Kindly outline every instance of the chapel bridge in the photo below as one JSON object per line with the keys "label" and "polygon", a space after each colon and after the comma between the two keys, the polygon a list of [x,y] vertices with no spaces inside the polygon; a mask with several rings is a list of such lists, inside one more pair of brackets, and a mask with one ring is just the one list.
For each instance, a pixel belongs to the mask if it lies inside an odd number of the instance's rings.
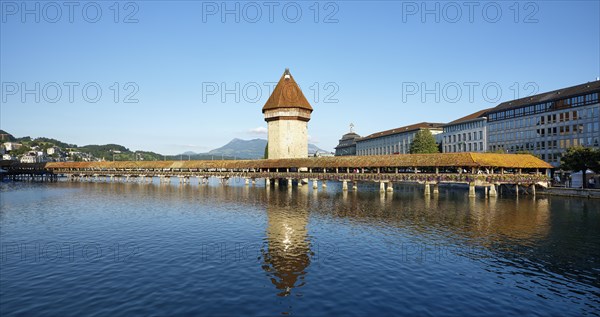
{"label": "chapel bridge", "polygon": [[92,181],[102,180],[109,181],[130,181],[149,182],[156,176],[163,182],[170,182],[170,177],[178,177],[181,183],[188,183],[191,177],[196,177],[201,185],[207,183],[210,177],[219,178],[225,185],[231,177],[245,179],[246,184],[255,183],[256,179],[264,179],[267,185],[302,186],[302,182],[313,181],[313,188],[317,188],[317,181],[321,181],[323,187],[330,181],[341,181],[343,190],[348,190],[348,182],[352,182],[352,189],[356,190],[359,182],[379,182],[381,191],[393,191],[392,183],[416,183],[425,184],[425,195],[429,194],[431,184],[434,188],[434,195],[438,190],[437,185],[441,183],[460,183],[469,184],[470,195],[474,195],[475,186],[483,186],[487,188],[486,193],[496,196],[496,185],[514,185],[518,191],[519,185],[535,193],[535,185],[547,187],[551,165],[531,155],[523,154],[459,153],[441,153],[439,154],[418,154],[363,156],[326,157],[288,159],[234,160],[162,161],[74,162],[55,162],[31,164],[13,163],[8,165],[5,160],[1,167],[7,171],[6,176],[36,179],[45,179],[56,180],[58,175],[65,175],[69,180]]}

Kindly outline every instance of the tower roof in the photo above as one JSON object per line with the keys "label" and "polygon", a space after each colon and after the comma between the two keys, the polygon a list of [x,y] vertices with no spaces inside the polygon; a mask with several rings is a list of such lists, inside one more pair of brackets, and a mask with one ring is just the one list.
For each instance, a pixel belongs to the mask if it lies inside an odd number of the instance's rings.
{"label": "tower roof", "polygon": [[283,108],[299,108],[311,111],[312,113],[313,109],[292,76],[287,67],[272,93],[262,109],[263,113],[268,110]]}

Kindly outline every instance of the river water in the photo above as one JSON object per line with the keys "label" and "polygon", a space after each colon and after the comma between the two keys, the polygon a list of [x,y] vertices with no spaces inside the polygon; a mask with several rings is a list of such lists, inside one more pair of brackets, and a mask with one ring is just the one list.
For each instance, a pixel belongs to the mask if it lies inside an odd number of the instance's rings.
{"label": "river water", "polygon": [[161,315],[201,315],[220,316],[243,315],[358,316],[377,315],[496,316],[500,315],[563,316],[600,315],[600,202],[592,200],[538,196],[485,198],[481,192],[475,199],[468,198],[466,190],[442,188],[438,197],[424,198],[421,186],[399,186],[392,195],[378,193],[378,187],[361,186],[358,192],[342,192],[339,184],[330,183],[327,189],[252,187],[235,181],[230,185],[103,183],[0,183],[0,315],[112,316]]}

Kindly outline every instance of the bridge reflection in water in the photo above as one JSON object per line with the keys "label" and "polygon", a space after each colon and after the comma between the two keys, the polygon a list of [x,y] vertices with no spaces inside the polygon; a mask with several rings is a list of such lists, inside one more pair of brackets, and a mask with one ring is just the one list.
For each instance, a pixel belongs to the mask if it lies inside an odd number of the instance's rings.
{"label": "bridge reflection in water", "polygon": [[[420,188],[408,185],[400,186],[393,196],[381,195],[376,190],[350,193],[332,187],[317,191],[305,185],[294,192],[283,187],[266,189],[261,187],[208,185],[210,186],[126,183],[63,183],[64,186],[92,186],[94,191],[135,194],[141,190],[151,197],[176,201],[183,200],[196,201],[199,196],[203,200],[221,204],[263,205],[266,213],[266,219],[259,263],[279,297],[293,295],[310,284],[310,267],[324,258],[318,252],[324,234],[336,236],[321,229],[309,232],[309,224],[314,217],[338,225],[342,224],[376,233],[380,239],[386,239],[389,232],[400,232],[411,240],[395,240],[393,233],[386,243],[399,249],[409,244],[426,249],[434,245],[446,245],[450,247],[428,259],[423,255],[416,254],[413,261],[476,261],[490,259],[501,262],[502,266],[490,266],[490,270],[505,271],[505,264],[517,269],[533,265],[557,274],[583,276],[584,283],[597,284],[596,280],[587,278],[580,272],[593,271],[592,263],[588,259],[594,244],[593,238],[584,242],[571,239],[573,228],[594,226],[596,231],[600,231],[600,214],[594,211],[593,202],[555,197],[540,197],[469,199],[462,191],[449,188],[441,188],[439,197],[423,198]],[[335,240],[337,250],[355,247],[340,240]],[[329,264],[336,265],[336,255],[328,253]],[[573,216],[575,211],[587,212],[585,217]],[[555,248],[557,243],[564,247]]]}
{"label": "bridge reflection in water", "polygon": [[[376,311],[371,302],[376,301],[380,311],[417,313],[410,309],[430,305],[434,310],[453,306],[449,299],[438,294],[446,294],[463,308],[481,312],[469,299],[475,298],[499,310],[516,295],[523,301],[519,306],[544,303],[556,310],[555,300],[573,298],[589,308],[600,305],[594,295],[600,285],[596,275],[600,255],[597,246],[600,229],[600,210],[593,201],[568,199],[557,197],[524,197],[471,199],[462,191],[443,186],[437,196],[424,199],[421,189],[410,185],[399,185],[393,195],[380,195],[375,184],[370,191],[344,192],[337,186],[316,190],[306,185],[291,191],[287,187],[268,188],[239,185],[225,186],[214,184],[200,186],[187,184],[99,183],[63,182],[46,187],[73,189],[74,196],[59,201],[60,206],[69,200],[100,203],[104,206],[115,207],[101,217],[115,229],[124,224],[121,236],[137,233],[132,239],[150,238],[147,244],[156,248],[144,251],[144,261],[130,264],[132,268],[154,268],[153,272],[166,272],[159,284],[154,277],[137,276],[150,287],[148,294],[160,290],[152,299],[160,303],[168,301],[212,308],[215,316],[224,311],[217,305],[239,301],[251,312],[261,315],[280,313],[310,312],[323,313],[325,305],[333,305],[339,312]],[[253,248],[244,259],[221,258],[216,250],[208,260],[202,260],[202,243],[246,242]],[[64,228],[67,232],[88,214],[97,215],[95,209],[83,213],[70,207],[73,217],[55,212],[54,217],[77,219]],[[323,244],[335,246],[335,252],[322,253]],[[174,249],[164,246],[168,245],[185,244],[186,248]],[[176,290],[178,295],[170,298],[168,290]],[[14,211],[4,217],[14,217]]]}
{"label": "bridge reflection in water", "polygon": [[[383,232],[391,230],[398,230],[411,237],[410,241],[389,239],[386,243],[400,250],[409,244],[418,250],[411,257],[405,259],[410,262],[433,261],[439,262],[481,261],[489,264],[488,271],[503,275],[509,270],[513,274],[527,274],[532,267],[562,275],[580,275],[582,271],[594,271],[589,261],[590,243],[570,243],[565,237],[569,236],[569,229],[565,225],[565,220],[575,227],[588,225],[587,220],[574,218],[556,220],[551,217],[551,205],[565,203],[561,198],[536,198],[468,200],[460,191],[445,189],[442,198],[424,200],[419,190],[405,185],[394,198],[381,199],[376,192],[355,194],[336,191],[317,192],[306,188],[299,191],[271,190],[266,192],[268,222],[266,232],[266,246],[263,250],[263,267],[277,291],[277,296],[289,296],[295,292],[302,296],[302,287],[309,283],[319,283],[318,279],[309,279],[310,266],[318,260],[317,247],[313,240],[320,237],[311,235],[307,228],[311,216],[331,219],[335,222],[344,222],[357,227],[365,227]],[[558,249],[553,246],[557,242],[568,246],[567,250]],[[585,208],[590,202],[571,202],[582,206],[569,208]],[[584,277],[584,283],[594,284],[598,281]],[[338,247],[345,248],[342,242]],[[365,260],[361,258],[356,265]]]}
{"label": "bridge reflection in water", "polygon": [[[374,230],[400,230],[413,237],[411,241],[387,241],[392,245],[397,244],[398,248],[405,247],[408,242],[424,250],[434,245],[449,245],[449,249],[441,250],[428,260],[439,261],[476,261],[494,258],[512,259],[509,264],[517,266],[535,263],[540,253],[549,252],[543,245],[552,231],[549,199],[544,198],[467,200],[461,193],[451,189],[445,190],[444,197],[437,199],[423,199],[419,190],[406,185],[394,198],[379,199],[377,192],[350,194],[334,190],[317,192],[305,187],[296,192],[283,189],[258,190],[254,188],[240,187],[230,189],[232,195],[264,194],[267,216],[267,222],[265,242],[261,251],[261,265],[275,289],[277,296],[283,297],[291,295],[302,296],[302,288],[310,282],[310,265],[319,261],[318,247],[313,240],[320,238],[309,233],[308,226],[311,217],[328,218],[335,222],[347,222],[353,226],[370,228]],[[554,257],[543,254],[544,261],[538,264],[562,272],[566,268],[552,264]],[[424,261],[425,255],[415,255],[414,261]],[[581,259],[574,251],[571,256]],[[215,187],[220,191],[227,187]],[[311,283],[320,283],[316,278]]]}

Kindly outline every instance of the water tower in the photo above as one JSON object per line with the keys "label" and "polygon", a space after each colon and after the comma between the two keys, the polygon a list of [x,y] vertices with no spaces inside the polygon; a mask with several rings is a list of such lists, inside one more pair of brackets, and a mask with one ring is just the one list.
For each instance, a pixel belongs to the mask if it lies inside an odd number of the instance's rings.
{"label": "water tower", "polygon": [[268,159],[291,158],[306,158],[308,155],[308,130],[307,125],[313,110],[307,99],[305,97],[288,69],[286,69],[272,93],[262,109],[265,119],[268,124]]}

